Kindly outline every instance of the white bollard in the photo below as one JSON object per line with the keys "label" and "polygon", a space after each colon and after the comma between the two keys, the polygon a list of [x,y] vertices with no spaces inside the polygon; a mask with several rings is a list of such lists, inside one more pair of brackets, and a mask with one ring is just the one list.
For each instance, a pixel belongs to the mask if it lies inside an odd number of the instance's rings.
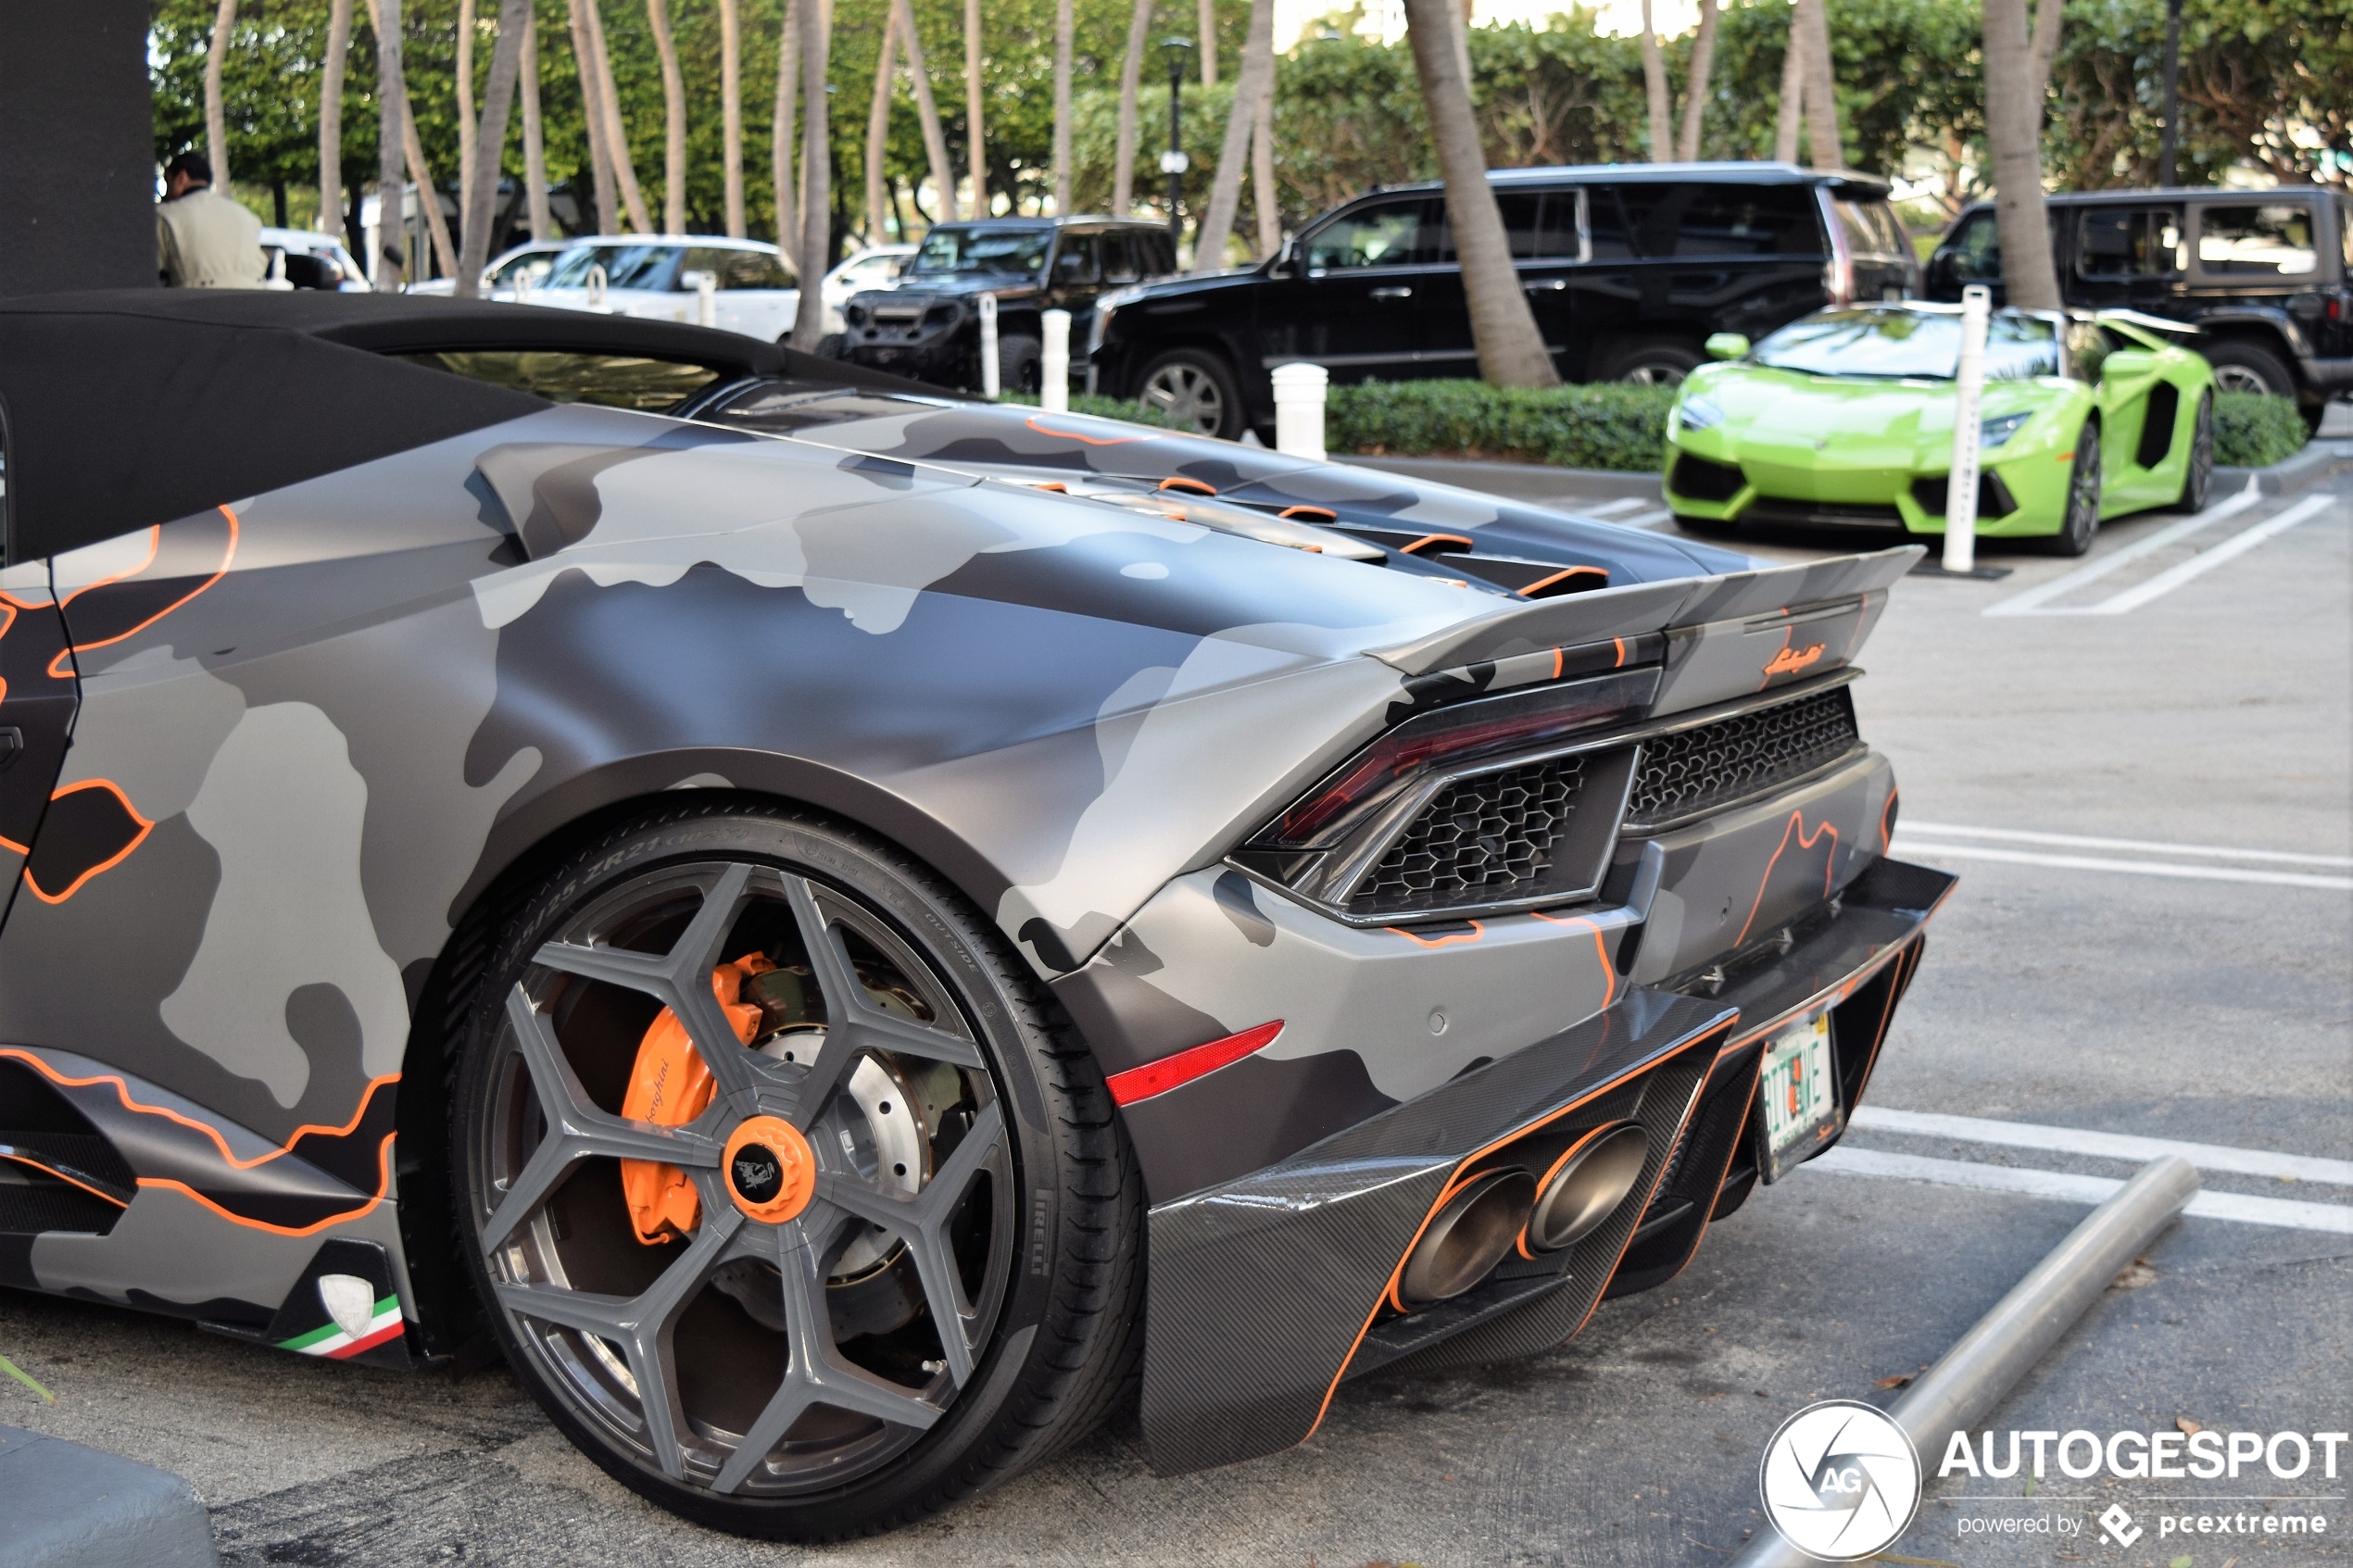
{"label": "white bollard", "polygon": [[714,329],[717,325],[716,300],[716,272],[706,270],[694,273],[694,282],[697,294],[697,321],[699,326]]}
{"label": "white bollard", "polygon": [[1042,409],[1050,411],[1066,411],[1068,407],[1071,313],[1059,309],[1049,309],[1041,314],[1042,333],[1040,405]]}
{"label": "white bollard", "polygon": [[1276,367],[1271,375],[1276,409],[1277,450],[1287,455],[1319,460],[1327,457],[1325,442],[1325,408],[1329,378],[1327,369],[1315,363],[1295,362]]}
{"label": "white bollard", "polygon": [[1948,479],[1943,567],[1947,573],[1969,574],[1974,571],[1974,534],[1980,478],[1981,407],[1984,354],[1990,317],[1990,290],[1982,284],[1964,288],[1961,343],[1957,369],[1952,456]]}
{"label": "white bollard", "polygon": [[993,401],[1000,395],[999,356],[998,303],[994,294],[983,293],[977,297],[981,387],[984,397]]}

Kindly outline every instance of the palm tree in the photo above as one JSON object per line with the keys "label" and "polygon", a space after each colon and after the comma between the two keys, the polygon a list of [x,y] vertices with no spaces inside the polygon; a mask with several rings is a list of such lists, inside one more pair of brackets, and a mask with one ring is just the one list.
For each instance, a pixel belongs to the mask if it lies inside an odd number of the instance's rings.
{"label": "palm tree", "polygon": [[207,157],[211,167],[214,188],[224,194],[230,191],[231,176],[224,107],[222,72],[235,18],[235,0],[220,0],[206,61],[204,80]]}
{"label": "palm tree", "polygon": [[988,216],[989,205],[987,190],[984,122],[983,42],[980,0],[965,0],[964,21],[965,53],[966,125],[972,211],[976,218]]}
{"label": "palm tree", "polygon": [[473,70],[476,19],[476,0],[459,0],[455,44],[454,92],[459,146],[459,214],[462,236],[466,235],[472,207],[472,192],[477,146],[476,109],[473,100]]}
{"label": "palm tree", "polygon": [[798,86],[799,0],[787,0],[779,44],[778,66],[771,133],[772,191],[774,207],[776,242],[797,270],[800,231],[798,184],[795,180],[793,131]]}
{"label": "palm tree", "polygon": [[1052,183],[1056,215],[1067,215],[1071,210],[1072,182],[1072,79],[1075,35],[1074,0],[1057,0],[1053,84]]}
{"label": "palm tree", "polygon": [[548,240],[555,237],[555,226],[548,198],[544,131],[540,94],[538,44],[536,39],[536,0],[534,1],[522,36],[520,77],[528,220],[533,240]]}
{"label": "palm tree", "polygon": [[[1986,126],[1996,194],[1996,218],[2007,303],[2019,307],[2055,309],[2061,306],[2051,249],[2042,181],[2041,137],[2042,96],[2035,69],[2035,42],[2030,32],[2025,0],[1984,0],[1982,12]],[[2058,0],[2043,0],[2044,8],[2055,9]],[[2052,45],[2056,47],[2057,22],[2053,20]]]}
{"label": "palm tree", "polygon": [[1141,65],[1154,8],[1154,0],[1134,0],[1121,76],[1114,162],[1113,216],[1126,217],[1132,207],[1138,131],[1138,104]]}
{"label": "palm tree", "polygon": [[1774,160],[1782,163],[1795,162],[1804,106],[1806,33],[1799,20],[1798,7],[1805,0],[1797,0],[1792,9],[1778,104]]}
{"label": "palm tree", "polygon": [[1646,86],[1651,161],[1667,162],[1672,157],[1671,125],[1668,87],[1663,57],[1654,23],[1652,0],[1641,0],[1640,49]]}
{"label": "palm tree", "polygon": [[340,216],[344,210],[341,157],[343,98],[352,20],[352,0],[332,0],[321,74],[320,129],[320,225],[330,234],[341,230]]}
{"label": "palm tree", "polygon": [[1274,72],[1270,65],[1253,111],[1252,173],[1259,257],[1272,256],[1283,242],[1273,158]]}
{"label": "palm tree", "polygon": [[1225,248],[1238,210],[1241,184],[1255,128],[1257,98],[1271,86],[1273,0],[1253,0],[1249,27],[1212,188],[1210,203],[1195,237],[1194,271],[1212,272],[1223,268]]}
{"label": "palm tree", "polygon": [[484,89],[476,147],[476,162],[467,185],[472,194],[463,216],[463,245],[454,282],[456,295],[473,298],[487,260],[499,174],[516,83],[532,24],[532,0],[503,0],[498,21],[498,36]]}
{"label": "palm tree", "polygon": [[624,124],[619,106],[616,83],[601,22],[600,0],[583,0],[587,28],[588,42],[598,79],[598,96],[616,183],[632,227],[641,234],[655,232],[635,171]]}
{"label": "palm tree", "polygon": [[941,221],[954,221],[959,213],[953,171],[912,9],[912,0],[893,0],[900,40],[905,50],[931,173],[937,190]]}
{"label": "palm tree", "polygon": [[[399,0],[369,0],[371,23],[377,32],[380,62],[380,91],[390,94],[395,156],[404,154],[408,178],[417,185],[434,257],[445,274],[456,278],[458,259],[417,131],[405,83],[405,71],[397,69],[384,78],[381,60],[388,43],[398,65],[401,37]],[[396,196],[391,211],[399,216],[403,203]],[[393,161],[394,182],[397,192],[399,161]]]}
{"label": "palm tree", "polygon": [[742,238],[747,234],[742,160],[741,61],[739,0],[720,0],[723,94],[723,166],[724,225],[728,237]]}
{"label": "palm tree", "polygon": [[1198,0],[1199,53],[1202,83],[1204,88],[1215,86],[1218,79],[1218,61],[1216,37],[1215,0]]}
{"label": "palm tree", "polygon": [[377,36],[379,126],[377,138],[379,152],[378,188],[379,205],[378,256],[371,259],[378,292],[399,293],[406,263],[406,218],[404,209],[402,165],[404,102],[399,25],[401,0],[370,0],[371,25]]}
{"label": "palm tree", "polygon": [[1691,162],[1699,158],[1705,110],[1708,94],[1718,12],[1716,0],[1700,0],[1699,20],[1689,69],[1681,129],[1675,155],[1679,161]]}
{"label": "palm tree", "polygon": [[832,14],[829,0],[800,0],[799,10],[803,132],[800,212],[802,226],[798,253],[802,282],[791,345],[803,352],[813,352],[824,334],[824,314],[819,281],[829,269],[832,256],[829,130],[826,94]]}
{"label": "palm tree", "polygon": [[1804,96],[1812,165],[1818,169],[1843,169],[1843,141],[1834,87],[1833,64],[1828,31],[1826,0],[1798,0],[1798,20],[1806,31],[1806,43],[1804,57],[1806,75]]}
{"label": "palm tree", "polygon": [[686,110],[683,82],[666,0],[646,0],[649,23],[660,61],[665,112],[664,174],[665,178],[664,232],[674,234],[686,232]]}
{"label": "palm tree", "polygon": [[592,182],[596,208],[591,226],[594,232],[615,232],[620,224],[615,168],[599,92],[600,84],[588,29],[587,7],[590,0],[568,0],[569,25],[578,75],[591,164]]}
{"label": "palm tree", "polygon": [[889,242],[887,228],[888,207],[884,159],[887,149],[891,85],[899,18],[895,8],[887,12],[880,43],[871,102],[864,157],[867,244],[882,245]]}
{"label": "palm tree", "polygon": [[1408,31],[1444,184],[1447,214],[1454,235],[1479,369],[1487,381],[1503,386],[1550,387],[1560,382],[1521,288],[1487,169],[1469,91],[1453,43],[1453,0],[1404,0]]}

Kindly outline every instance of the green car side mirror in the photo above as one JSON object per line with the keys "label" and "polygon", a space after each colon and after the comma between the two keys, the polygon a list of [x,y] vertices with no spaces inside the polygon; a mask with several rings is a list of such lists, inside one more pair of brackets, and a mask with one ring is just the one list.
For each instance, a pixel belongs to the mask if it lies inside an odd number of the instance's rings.
{"label": "green car side mirror", "polygon": [[1713,358],[1723,360],[1740,359],[1750,351],[1751,340],[1743,334],[1733,332],[1718,332],[1709,336],[1705,343],[1705,351]]}
{"label": "green car side mirror", "polygon": [[2110,353],[2102,360],[2099,373],[2102,379],[2136,376],[2148,373],[2155,368],[2157,357],[2153,352],[2143,349],[2119,349]]}

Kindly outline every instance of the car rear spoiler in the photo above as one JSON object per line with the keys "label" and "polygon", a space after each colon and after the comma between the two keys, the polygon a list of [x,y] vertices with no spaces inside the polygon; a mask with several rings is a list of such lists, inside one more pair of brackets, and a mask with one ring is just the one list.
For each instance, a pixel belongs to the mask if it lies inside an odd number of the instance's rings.
{"label": "car rear spoiler", "polygon": [[1521,655],[1705,625],[1782,617],[1785,611],[1855,600],[1883,592],[1926,553],[1922,546],[1909,545],[1875,552],[1721,575],[1633,584],[1499,608],[1411,642],[1369,651],[1371,656],[1411,676],[1456,669]]}

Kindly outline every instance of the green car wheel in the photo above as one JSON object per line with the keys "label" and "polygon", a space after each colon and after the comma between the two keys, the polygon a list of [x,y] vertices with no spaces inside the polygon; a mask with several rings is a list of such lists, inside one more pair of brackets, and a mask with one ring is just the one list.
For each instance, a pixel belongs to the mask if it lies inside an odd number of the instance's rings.
{"label": "green car wheel", "polygon": [[2076,439],[2065,508],[2059,532],[2046,541],[2049,553],[2079,558],[2090,550],[2099,525],[2102,483],[2100,435],[2098,423],[2087,420]]}

